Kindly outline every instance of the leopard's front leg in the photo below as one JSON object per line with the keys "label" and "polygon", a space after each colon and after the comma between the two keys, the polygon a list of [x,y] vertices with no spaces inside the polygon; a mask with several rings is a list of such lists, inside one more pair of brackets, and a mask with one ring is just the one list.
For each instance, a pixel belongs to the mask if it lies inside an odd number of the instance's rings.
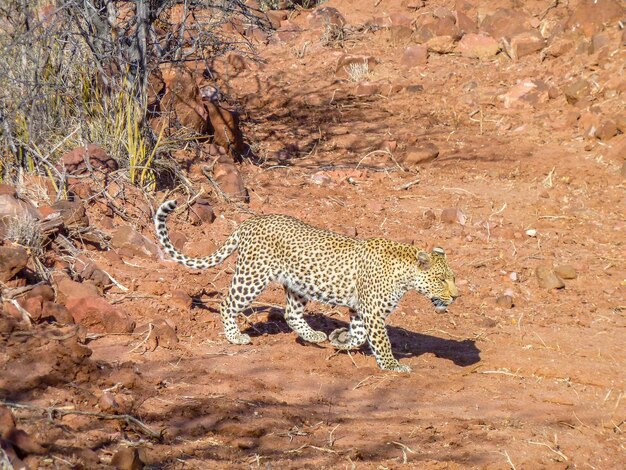
{"label": "leopard's front leg", "polygon": [[400,364],[400,362],[394,358],[392,351],[391,344],[387,332],[385,324],[385,317],[383,313],[373,310],[373,313],[361,313],[367,332],[367,340],[380,368],[384,370],[390,370],[402,372],[410,372],[411,368],[406,365]]}

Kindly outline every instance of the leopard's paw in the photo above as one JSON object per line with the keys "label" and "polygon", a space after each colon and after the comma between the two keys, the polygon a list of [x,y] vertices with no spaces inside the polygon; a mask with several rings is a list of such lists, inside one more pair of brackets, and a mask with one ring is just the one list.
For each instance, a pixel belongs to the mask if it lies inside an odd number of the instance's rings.
{"label": "leopard's paw", "polygon": [[335,330],[329,335],[329,340],[332,346],[339,349],[345,349],[349,348],[350,340],[350,336],[348,328],[340,328]]}
{"label": "leopard's paw", "polygon": [[305,339],[308,341],[314,343],[320,343],[325,341],[329,338],[328,337],[325,332],[318,331],[314,331],[312,335],[309,337]]}

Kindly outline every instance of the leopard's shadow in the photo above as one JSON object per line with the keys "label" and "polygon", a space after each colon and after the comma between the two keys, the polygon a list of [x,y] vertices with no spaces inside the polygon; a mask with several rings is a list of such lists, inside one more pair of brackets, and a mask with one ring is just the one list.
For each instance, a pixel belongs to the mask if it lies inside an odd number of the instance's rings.
{"label": "leopard's shadow", "polygon": [[[440,358],[451,360],[457,365],[465,367],[480,362],[480,351],[477,347],[474,340],[469,339],[461,340],[447,339],[420,333],[416,333],[397,326],[387,325],[387,330],[391,341],[394,354],[397,358],[403,358],[417,357],[425,353],[431,353]],[[268,313],[268,320],[264,322],[251,323],[244,331],[251,336],[256,337],[264,335],[285,334],[293,332],[283,319],[283,310],[269,307],[263,307],[246,310],[247,318],[251,314]],[[335,318],[322,315],[305,315],[307,321],[312,328],[329,334],[337,328],[347,328],[349,323]],[[370,347],[365,345],[356,350],[367,355],[371,355]],[[298,337],[297,341],[303,344],[311,345]],[[323,343],[323,347],[330,347],[329,343]]]}

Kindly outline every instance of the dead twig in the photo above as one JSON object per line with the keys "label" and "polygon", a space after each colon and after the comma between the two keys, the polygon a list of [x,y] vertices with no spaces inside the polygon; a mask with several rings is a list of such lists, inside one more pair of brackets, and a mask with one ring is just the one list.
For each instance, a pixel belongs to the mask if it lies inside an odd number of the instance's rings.
{"label": "dead twig", "polygon": [[399,191],[402,190],[406,190],[413,186],[414,185],[418,184],[420,181],[420,179],[416,179],[409,182],[395,188],[394,189]]}
{"label": "dead twig", "polygon": [[106,420],[120,420],[124,421],[129,425],[134,425],[145,434],[151,437],[158,439],[162,438],[162,432],[157,432],[153,430],[137,418],[128,414],[111,414],[78,410],[56,407],[43,407],[18,403],[8,402],[0,399],[0,404],[14,409],[28,409],[47,413],[49,419],[52,420],[55,415],[63,416],[68,415],[77,415],[90,416]]}

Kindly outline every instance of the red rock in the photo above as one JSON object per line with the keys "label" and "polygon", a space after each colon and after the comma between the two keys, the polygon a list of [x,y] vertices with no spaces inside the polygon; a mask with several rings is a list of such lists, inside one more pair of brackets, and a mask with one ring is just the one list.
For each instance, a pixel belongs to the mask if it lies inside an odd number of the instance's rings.
{"label": "red rock", "polygon": [[413,30],[409,27],[401,25],[394,25],[389,28],[389,39],[392,44],[404,44],[408,42],[413,34]]}
{"label": "red rock", "polygon": [[626,134],[622,134],[615,137],[611,140],[609,144],[609,148],[606,154],[607,158],[614,161],[618,162],[622,160],[626,160]]}
{"label": "red rock", "polygon": [[71,299],[77,299],[85,297],[91,297],[99,295],[97,289],[93,284],[84,282],[80,283],[72,280],[66,275],[55,276],[54,279],[56,283],[57,297],[57,302],[64,304]]}
{"label": "red rock", "polygon": [[595,32],[599,31],[607,24],[611,22],[616,22],[623,19],[625,13],[623,3],[618,0],[582,0],[573,8],[566,25],[569,29],[582,31],[586,37],[591,37]]}
{"label": "red rock", "polygon": [[457,28],[464,34],[468,34],[469,33],[473,34],[478,33],[478,27],[476,21],[468,16],[467,14],[462,11],[456,10],[454,14]]}
{"label": "red rock", "polygon": [[[17,325],[17,319],[13,318],[11,313],[3,311],[0,305],[0,332],[6,335],[10,335]],[[1,427],[1,421],[0,424]]]}
{"label": "red rock", "polygon": [[574,49],[575,44],[573,39],[569,37],[556,37],[550,45],[545,51],[548,56],[553,57],[559,57]]}
{"label": "red rock", "polygon": [[439,149],[434,143],[424,143],[417,146],[408,147],[405,154],[400,157],[400,162],[408,166],[413,166],[425,163],[430,162],[437,158],[439,154]]}
{"label": "red rock", "polygon": [[11,223],[8,219],[12,218],[23,219],[28,217],[35,220],[39,219],[40,215],[36,208],[29,202],[16,198],[8,194],[0,194],[0,230],[5,228],[5,224]]}
{"label": "red rock", "polygon": [[597,130],[600,126],[600,117],[596,114],[592,112],[584,112],[578,121],[578,125],[579,129],[585,137],[595,137]]}
{"label": "red rock", "polygon": [[617,125],[613,119],[607,119],[602,121],[595,134],[597,138],[603,141],[607,141],[611,139],[616,136],[618,132]]}
{"label": "red rock", "polygon": [[210,125],[212,132],[216,144],[230,150],[234,156],[241,156],[244,152],[245,148],[242,133],[240,127],[239,115],[235,112],[227,109],[211,101],[205,101],[206,107],[208,111]]}
{"label": "red rock", "polygon": [[411,27],[413,19],[409,16],[402,13],[396,13],[398,12],[389,14],[389,18],[391,26],[402,26]]}
{"label": "red rock", "polygon": [[74,322],[82,326],[91,332],[102,333],[128,333],[133,331],[135,324],[125,312],[108,304],[102,297],[86,297],[77,299],[70,299],[66,305],[74,320]]}
{"label": "red rock", "polygon": [[38,322],[42,318],[43,306],[43,298],[39,296],[35,297],[31,297],[20,303],[22,307],[28,312],[31,318],[34,322]]}
{"label": "red rock", "polygon": [[0,406],[0,439],[7,439],[10,434],[12,433],[15,428],[15,420],[12,413],[9,408],[4,406]]}
{"label": "red rock", "polygon": [[141,470],[145,467],[140,457],[139,452],[136,448],[123,448],[117,451],[111,460],[111,466],[118,470]]}
{"label": "red rock", "polygon": [[20,246],[10,247],[12,246],[0,246],[0,282],[5,282],[11,279],[28,264],[29,257],[27,251]]}
{"label": "red rock", "polygon": [[529,55],[542,49],[547,43],[538,31],[531,31],[522,33],[515,36],[511,39],[511,51],[513,60],[518,60],[523,57]]}
{"label": "red rock", "polygon": [[439,35],[441,36],[436,36],[428,40],[426,43],[428,50],[434,52],[441,54],[447,54],[453,52],[455,48],[455,37],[448,35]]}
{"label": "red rock", "polygon": [[566,286],[561,279],[549,268],[545,266],[540,266],[536,268],[535,273],[540,287],[546,289],[560,289]]}
{"label": "red rock", "polygon": [[64,305],[59,304],[49,301],[44,301],[42,307],[42,318],[54,318],[57,323],[64,324],[73,324],[74,322],[72,315]]}
{"label": "red rock", "polygon": [[55,293],[53,288],[49,285],[45,284],[40,285],[36,286],[24,294],[23,298],[25,299],[33,297],[42,297],[46,301],[53,301],[55,298]]}
{"label": "red rock", "polygon": [[426,64],[428,60],[428,50],[426,46],[420,45],[410,46],[405,48],[402,58],[400,62],[403,66],[410,68],[420,65]]}
{"label": "red rock", "polygon": [[513,298],[509,295],[502,295],[496,298],[496,305],[501,308],[505,309],[509,309],[513,307]]}
{"label": "red rock", "polygon": [[172,304],[188,310],[192,308],[193,302],[192,297],[188,295],[185,291],[178,289],[171,292],[171,300]]}
{"label": "red rock", "polygon": [[248,193],[240,173],[235,164],[227,159],[221,157],[215,164],[213,168],[213,177],[221,189],[229,199],[247,202],[248,200]]}
{"label": "red rock", "polygon": [[337,9],[332,7],[316,7],[307,17],[309,26],[313,28],[325,28],[329,26],[338,28],[342,28],[346,23],[345,19]]}
{"label": "red rock", "polygon": [[267,10],[265,14],[273,29],[279,29],[282,21],[287,20],[289,16],[289,11],[285,10]]}
{"label": "red rock", "polygon": [[68,174],[80,174],[91,173],[92,169],[107,173],[118,169],[118,165],[117,161],[108,155],[105,150],[95,144],[88,144],[85,146],[78,147],[67,153],[61,157],[60,164]]}
{"label": "red rock", "polygon": [[154,323],[154,332],[156,336],[157,340],[159,346],[169,349],[176,347],[179,341],[176,334],[175,329],[171,326],[164,320],[156,320]]}
{"label": "red rock", "polygon": [[183,232],[176,230],[170,230],[169,233],[170,240],[176,249],[183,252],[184,247],[188,240],[187,236]]}
{"label": "red rock", "polygon": [[17,197],[17,193],[15,187],[4,183],[0,183],[0,195],[8,195],[14,198],[16,198]]}
{"label": "red rock", "polygon": [[530,18],[520,9],[514,10],[504,8],[500,8],[492,14],[484,17],[480,25],[480,31],[488,33],[489,35],[498,40],[503,37],[509,40],[516,35],[531,29],[528,23]]}
{"label": "red rock", "polygon": [[588,81],[581,79],[567,85],[562,89],[567,101],[571,104],[574,105],[583,98],[589,95],[590,91],[590,87]]}
{"label": "red rock", "polygon": [[156,245],[130,226],[124,225],[113,232],[111,240],[111,246],[117,249],[120,254],[131,257],[136,256],[146,258],[151,258],[156,257],[158,251]]}
{"label": "red rock", "polygon": [[503,102],[505,108],[511,108],[521,106],[535,106],[547,102],[550,97],[549,87],[543,81],[536,79],[526,79],[519,82],[504,94],[499,97]]}
{"label": "red rock", "polygon": [[457,52],[461,53],[463,56],[482,59],[490,58],[496,55],[500,50],[500,44],[492,37],[482,34],[465,34],[458,43],[456,47]]}
{"label": "red rock", "polygon": [[626,111],[623,111],[615,116],[614,119],[617,128],[619,132],[623,133],[621,134],[626,134]]}
{"label": "red rock", "polygon": [[558,275],[562,279],[575,279],[577,276],[577,271],[572,265],[566,264],[564,265],[554,266],[554,273]]}
{"label": "red rock", "polygon": [[447,208],[442,211],[440,218],[442,222],[452,224],[457,223],[461,225],[465,225],[467,219],[464,213],[460,209],[456,208]]}
{"label": "red rock", "polygon": [[198,198],[189,210],[191,222],[194,225],[200,225],[204,223],[212,223],[215,219],[215,214],[208,199]]}
{"label": "red rock", "polygon": [[161,128],[177,121],[183,127],[188,128],[200,134],[206,134],[209,130],[208,113],[204,105],[195,79],[189,70],[183,67],[163,63],[160,67],[162,89],[155,97],[161,113],[159,117],[150,122],[157,135],[161,132]]}
{"label": "red rock", "polygon": [[384,84],[382,84],[379,82],[373,82],[365,81],[357,84],[355,91],[355,95],[360,96],[368,96],[379,95],[384,94],[383,89]]}
{"label": "red rock", "polygon": [[46,450],[40,445],[33,440],[25,431],[18,429],[14,429],[6,439],[11,442],[13,446],[19,448],[23,453],[41,455],[46,453]]}
{"label": "red rock", "polygon": [[60,212],[64,225],[69,228],[85,228],[89,226],[89,220],[82,202],[77,200],[73,201],[65,200],[61,200],[54,203],[51,207],[54,211]]}

